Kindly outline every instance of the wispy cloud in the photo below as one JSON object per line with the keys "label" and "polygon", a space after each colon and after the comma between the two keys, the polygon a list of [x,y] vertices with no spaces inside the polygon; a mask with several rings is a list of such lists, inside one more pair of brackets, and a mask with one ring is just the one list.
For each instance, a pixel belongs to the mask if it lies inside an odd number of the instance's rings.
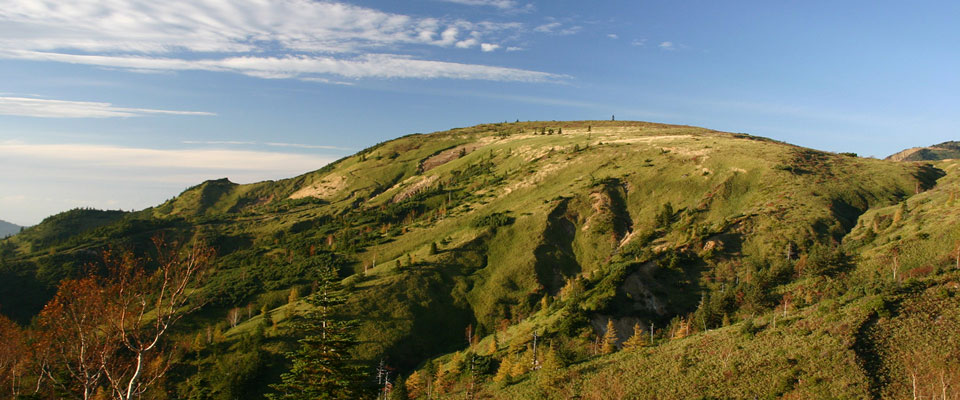
{"label": "wispy cloud", "polygon": [[207,140],[203,141],[189,140],[185,140],[180,143],[187,144],[214,145],[256,145],[258,142],[250,141],[225,141]]}
{"label": "wispy cloud", "polygon": [[631,43],[632,46],[642,47],[646,45],[647,39],[634,39]]}
{"label": "wispy cloud", "polygon": [[671,51],[675,50],[676,48],[675,44],[673,42],[669,41],[663,41],[657,46],[660,48],[664,50]]}
{"label": "wispy cloud", "polygon": [[[322,82],[332,76],[352,78],[422,78],[481,79],[536,82],[548,81],[560,77],[549,73],[491,66],[444,62],[399,55],[409,46],[422,46],[474,48],[483,43],[499,46],[502,38],[514,36],[525,30],[523,24],[409,16],[331,1],[292,0],[280,1],[236,0],[107,1],[83,0],[64,2],[56,0],[0,0],[0,58],[84,64],[142,72],[197,70],[236,72],[263,78],[307,78]],[[504,7],[519,7],[513,0],[455,0],[464,4]],[[399,69],[380,67],[383,62]]]}
{"label": "wispy cloud", "polygon": [[7,162],[14,160],[31,164],[48,163],[62,167],[61,173],[89,168],[99,169],[101,174],[110,174],[112,170],[121,175],[126,169],[135,168],[153,169],[162,174],[164,170],[170,171],[199,170],[223,173],[234,171],[273,173],[279,172],[292,173],[300,173],[319,168],[331,161],[334,157],[292,153],[239,150],[207,149],[164,149],[138,148],[90,144],[34,144],[8,141],[0,143],[0,157]]}
{"label": "wispy cloud", "polygon": [[620,37],[616,34],[614,34],[610,33],[612,34],[607,34],[606,36],[611,39],[617,39]]}
{"label": "wispy cloud", "polygon": [[546,23],[538,26],[533,29],[535,32],[551,34],[564,36],[567,35],[572,35],[578,33],[582,30],[582,27],[577,25],[571,26],[566,26],[562,23],[557,21]]}
{"label": "wispy cloud", "polygon": [[51,118],[101,118],[124,117],[138,117],[150,115],[177,115],[200,116],[214,116],[214,113],[197,111],[188,111],[166,110],[139,108],[118,107],[109,103],[59,100],[17,97],[0,97],[0,115],[6,115]]}
{"label": "wispy cloud", "polygon": [[320,168],[339,157],[335,156],[286,152],[212,149],[160,149],[91,144],[40,144],[0,140],[0,185],[5,191],[0,198],[0,218],[11,220],[24,224],[32,224],[51,214],[79,206],[132,209],[157,205],[188,187],[208,179],[227,177],[234,182],[245,183],[290,177]]}
{"label": "wispy cloud", "polygon": [[342,150],[352,150],[349,148],[326,145],[319,145],[279,142],[268,142],[246,141],[232,141],[210,140],[204,140],[200,141],[196,140],[187,140],[180,142],[184,144],[205,145],[225,145],[248,146],[265,145],[263,146],[311,149]]}
{"label": "wispy cloud", "polygon": [[105,66],[129,69],[171,71],[195,70],[233,72],[261,78],[274,79],[295,78],[316,80],[316,74],[340,76],[346,78],[414,78],[425,79],[438,78],[533,82],[546,82],[564,80],[570,76],[528,70],[484,65],[415,59],[409,56],[386,54],[372,54],[349,58],[342,58],[322,56],[286,56],[282,57],[246,56],[217,59],[187,59],[138,56],[117,56],[83,55],[27,51],[0,52],[0,56],[5,55],[9,58]]}
{"label": "wispy cloud", "polygon": [[503,10],[527,10],[532,8],[531,3],[521,7],[516,1],[512,0],[439,0],[441,1],[471,6],[485,6],[494,7]]}

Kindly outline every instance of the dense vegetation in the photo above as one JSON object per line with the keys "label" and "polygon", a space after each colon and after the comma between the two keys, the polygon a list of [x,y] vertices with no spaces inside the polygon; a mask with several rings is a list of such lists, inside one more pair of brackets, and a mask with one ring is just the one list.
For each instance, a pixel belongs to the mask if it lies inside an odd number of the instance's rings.
{"label": "dense vegetation", "polygon": [[[136,255],[149,255],[149,239],[159,234],[208,243],[216,249],[215,270],[198,290],[206,305],[183,319],[166,340],[179,347],[170,370],[150,394],[157,398],[279,398],[297,385],[296,366],[310,365],[308,343],[317,343],[316,320],[357,321],[339,332],[350,345],[334,381],[341,393],[368,397],[390,386],[394,397],[545,398],[747,398],[896,398],[960,393],[960,349],[954,333],[959,325],[960,214],[955,204],[960,170],[955,162],[901,163],[810,150],[762,138],[691,127],[615,121],[492,123],[427,135],[415,134],[374,146],[314,172],[286,180],[238,186],[224,179],[205,182],[154,208],[128,213],[79,209],[55,216],[0,243],[0,312],[28,327],[65,279],[82,278],[108,248],[128,248]],[[334,313],[318,316],[318,291],[332,282],[344,287]]]}

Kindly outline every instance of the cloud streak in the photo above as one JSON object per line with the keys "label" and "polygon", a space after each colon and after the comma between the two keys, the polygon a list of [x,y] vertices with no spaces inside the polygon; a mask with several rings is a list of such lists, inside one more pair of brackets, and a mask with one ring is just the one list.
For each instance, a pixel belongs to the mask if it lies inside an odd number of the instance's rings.
{"label": "cloud streak", "polygon": [[518,3],[513,0],[439,0],[445,2],[471,6],[485,6],[494,7],[503,10],[510,10],[518,8]]}
{"label": "cloud streak", "polygon": [[144,71],[181,71],[192,70],[233,72],[255,77],[270,79],[297,78],[314,81],[317,75],[333,75],[345,78],[359,79],[366,78],[406,78],[429,79],[439,78],[502,81],[537,82],[561,81],[570,78],[566,75],[502,67],[417,59],[402,55],[382,54],[370,54],[348,59],[332,57],[301,56],[268,57],[246,56],[217,59],[207,59],[187,60],[183,59],[135,56],[107,56],[66,54],[30,51],[0,52],[8,58],[41,61],[55,61],[65,63],[104,66]]}
{"label": "cloud streak", "polygon": [[352,149],[342,147],[326,145],[316,145],[295,143],[277,142],[266,142],[262,143],[254,141],[240,141],[218,140],[186,140],[181,142],[182,144],[205,145],[220,145],[243,146],[266,145],[264,146],[310,149],[343,150],[350,150]]}
{"label": "cloud streak", "polygon": [[106,172],[140,168],[159,170],[204,170],[221,172],[238,171],[260,171],[264,173],[286,172],[299,173],[319,168],[331,161],[333,157],[305,154],[241,150],[203,149],[162,149],[140,148],[87,144],[32,144],[13,142],[0,142],[0,157],[9,162],[20,160],[31,164],[48,163],[61,166],[69,170],[88,168],[102,169]]}
{"label": "cloud streak", "polygon": [[196,111],[186,111],[117,107],[109,103],[59,100],[17,97],[0,97],[0,115],[7,115],[46,118],[104,118],[127,117],[139,117],[153,115],[215,116],[215,113]]}
{"label": "cloud streak", "polygon": [[132,209],[157,205],[188,187],[209,179],[228,177],[231,181],[242,183],[287,178],[320,168],[340,156],[283,152],[210,149],[159,149],[90,144],[41,144],[7,141],[0,141],[0,186],[6,191],[0,198],[0,211],[7,211],[0,218],[17,221],[22,224],[32,224],[53,213],[81,206]]}
{"label": "cloud streak", "polygon": [[[523,24],[407,16],[337,2],[302,0],[261,1],[255,0],[176,0],[159,2],[144,0],[109,1],[81,0],[66,2],[54,0],[0,0],[0,58],[92,65],[141,72],[161,72],[195,70],[239,73],[260,78],[297,78],[320,82],[331,76],[355,79],[373,78],[464,79],[533,82],[544,82],[567,78],[561,75],[512,68],[413,58],[399,53],[412,46],[490,50],[500,47],[501,38],[513,36],[524,30]],[[518,6],[512,0],[454,0],[462,4],[491,6],[499,8]]]}

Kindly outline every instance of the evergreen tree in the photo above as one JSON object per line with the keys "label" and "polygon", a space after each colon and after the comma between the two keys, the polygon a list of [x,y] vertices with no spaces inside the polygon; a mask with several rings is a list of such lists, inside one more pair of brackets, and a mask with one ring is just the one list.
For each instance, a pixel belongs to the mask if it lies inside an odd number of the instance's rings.
{"label": "evergreen tree", "polygon": [[503,382],[508,379],[511,375],[513,364],[512,360],[513,356],[508,354],[504,356],[500,363],[499,367],[496,374],[493,378],[493,381],[498,383]]}
{"label": "evergreen tree", "polygon": [[492,336],[492,340],[489,343],[488,353],[489,355],[493,355],[497,352],[498,348],[498,339],[496,331],[495,330]]}
{"label": "evergreen tree", "polygon": [[630,350],[637,349],[647,345],[647,341],[645,331],[641,327],[639,323],[636,323],[633,329],[633,334],[628,340],[623,343],[623,348]]}
{"label": "evergreen tree", "polygon": [[616,346],[617,338],[617,332],[613,323],[612,319],[608,319],[608,323],[606,327],[606,332],[603,337],[601,352],[603,354],[609,354],[615,352],[617,348]]}
{"label": "evergreen tree", "polygon": [[530,371],[533,363],[533,352],[531,348],[528,348],[526,352],[516,355],[512,363],[510,371],[510,375],[515,378],[521,376],[526,373]]}
{"label": "evergreen tree", "polygon": [[419,371],[415,371],[410,374],[404,382],[407,393],[409,398],[417,398],[421,396],[425,393],[426,386],[423,378]]}
{"label": "evergreen tree", "polygon": [[542,365],[541,370],[546,371],[555,371],[560,369],[564,367],[564,363],[556,348],[551,344],[546,349],[544,352]]}
{"label": "evergreen tree", "polygon": [[286,355],[292,363],[291,370],[281,375],[282,383],[269,385],[278,392],[267,396],[271,400],[354,398],[360,397],[359,384],[361,380],[359,369],[350,364],[349,351],[358,343],[352,331],[356,325],[356,321],[339,318],[335,313],[336,307],[346,302],[345,294],[332,270],[322,272],[315,291],[304,300],[313,308],[295,322],[295,328],[306,336],[299,340],[300,348]]}

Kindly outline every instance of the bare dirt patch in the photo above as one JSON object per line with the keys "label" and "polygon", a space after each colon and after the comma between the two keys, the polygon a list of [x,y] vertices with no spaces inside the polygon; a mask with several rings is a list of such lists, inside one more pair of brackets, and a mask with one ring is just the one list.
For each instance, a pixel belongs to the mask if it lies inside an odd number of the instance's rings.
{"label": "bare dirt patch", "polygon": [[424,177],[420,181],[412,184],[392,198],[392,202],[397,203],[402,201],[430,187],[438,180],[438,176],[433,175]]}
{"label": "bare dirt patch", "polygon": [[318,182],[303,188],[290,195],[290,199],[296,199],[308,197],[324,198],[328,198],[334,195],[346,187],[346,179],[342,175],[336,174],[331,174],[326,176]]}

